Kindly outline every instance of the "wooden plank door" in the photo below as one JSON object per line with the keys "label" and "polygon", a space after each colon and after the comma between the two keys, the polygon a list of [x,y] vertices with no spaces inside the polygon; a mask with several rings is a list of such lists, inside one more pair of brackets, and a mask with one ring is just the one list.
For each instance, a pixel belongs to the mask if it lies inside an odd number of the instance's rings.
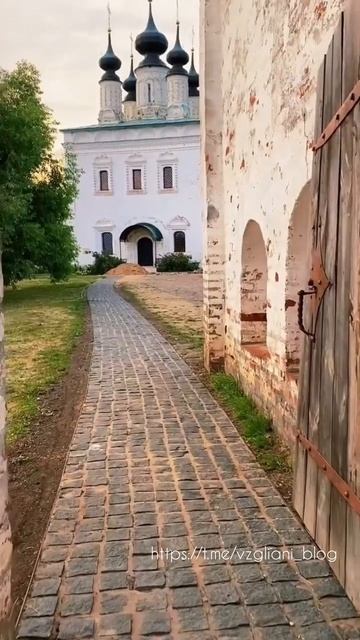
{"label": "wooden plank door", "polygon": [[[312,284],[304,303],[303,328],[315,335],[305,337],[300,379],[298,425],[301,436],[297,440],[295,474],[294,505],[312,536],[324,551],[336,551],[337,559],[332,568],[356,605],[360,608],[360,517],[357,511],[356,496],[360,496],[359,323],[359,311],[360,139],[360,102],[355,107],[328,141],[315,153],[312,182],[313,238],[313,269],[310,275]],[[315,129],[315,141],[319,138],[347,98],[360,78],[360,3],[356,0],[350,0],[339,23],[319,73]],[[322,268],[330,282],[322,298],[310,292],[319,291],[326,281]],[[339,485],[338,478],[349,486]]]}

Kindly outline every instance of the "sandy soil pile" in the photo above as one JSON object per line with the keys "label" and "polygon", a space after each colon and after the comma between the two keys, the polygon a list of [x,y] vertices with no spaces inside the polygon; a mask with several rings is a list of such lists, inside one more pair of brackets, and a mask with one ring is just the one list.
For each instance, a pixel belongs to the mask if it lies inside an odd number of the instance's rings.
{"label": "sandy soil pile", "polygon": [[127,264],[122,264],[117,267],[112,269],[107,272],[106,276],[118,276],[139,275],[147,275],[147,272],[145,268],[135,264],[131,264],[125,263]]}

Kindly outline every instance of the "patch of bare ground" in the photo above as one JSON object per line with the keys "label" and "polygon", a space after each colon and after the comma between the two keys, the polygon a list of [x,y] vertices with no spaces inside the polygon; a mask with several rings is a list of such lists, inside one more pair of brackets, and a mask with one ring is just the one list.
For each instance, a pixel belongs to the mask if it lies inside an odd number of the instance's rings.
{"label": "patch of bare ground", "polygon": [[92,345],[92,327],[90,313],[88,308],[86,322],[86,330],[77,343],[71,361],[70,367],[64,378],[42,397],[39,417],[31,426],[27,435],[8,448],[10,504],[10,516],[12,528],[14,549],[13,558],[12,585],[15,620],[21,607],[33,570],[58,488],[70,443],[86,392]]}
{"label": "patch of bare ground", "polygon": [[[243,426],[236,415],[236,411],[225,401],[220,396],[216,391],[212,377],[205,371],[203,363],[203,322],[202,315],[203,309],[202,274],[155,274],[144,276],[132,276],[120,278],[114,286],[121,296],[136,307],[173,345],[177,351],[199,376],[238,428],[241,434]],[[268,475],[279,491],[289,504],[291,503],[293,480],[288,449],[274,436],[272,447],[272,455],[274,460],[279,459],[279,468],[268,471]],[[261,454],[258,458],[261,463]]]}

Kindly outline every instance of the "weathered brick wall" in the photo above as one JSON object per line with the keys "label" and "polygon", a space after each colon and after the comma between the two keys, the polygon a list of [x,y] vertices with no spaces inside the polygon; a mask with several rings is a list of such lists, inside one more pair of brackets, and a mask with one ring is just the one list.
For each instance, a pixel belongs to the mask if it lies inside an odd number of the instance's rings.
{"label": "weathered brick wall", "polygon": [[[204,14],[203,59],[205,54],[205,83],[212,94],[217,89],[217,104],[211,103],[211,123],[222,114],[222,159],[213,171],[213,163],[206,162],[207,194],[216,192],[220,208],[217,236],[224,239],[225,321],[224,355],[226,368],[237,376],[245,388],[274,419],[275,425],[290,437],[296,422],[296,386],[293,378],[297,371],[302,338],[297,329],[297,291],[307,284],[309,229],[309,190],[306,186],[311,178],[312,156],[309,145],[313,137],[317,74],[343,8],[343,0],[202,0]],[[267,348],[269,352],[244,352],[241,295],[242,252],[244,231],[250,219],[258,223],[265,243],[267,258]],[[214,275],[220,280],[219,262],[213,259],[211,241],[207,235],[207,280]],[[205,140],[214,140],[207,113],[205,121]],[[210,330],[207,326],[207,362],[212,360]],[[205,92],[205,113],[210,106]],[[222,34],[214,39],[214,28]],[[214,60],[206,61],[209,51]]]}
{"label": "weathered brick wall", "polygon": [[222,32],[217,13],[217,3],[212,0],[204,0],[201,5],[201,24],[206,22],[207,28],[201,33],[202,65],[200,76],[201,80],[201,128],[202,132],[203,184],[205,207],[203,214],[204,248],[204,313],[205,335],[205,363],[208,369],[222,368],[224,361],[224,296],[225,274],[224,266],[225,252],[223,194],[223,163],[222,138],[223,116],[221,98],[221,55],[217,55],[222,45]]}
{"label": "weathered brick wall", "polygon": [[8,487],[7,474],[7,465],[5,451],[5,403],[4,380],[4,355],[3,344],[4,330],[3,315],[1,309],[1,304],[3,296],[3,283],[1,269],[1,259],[0,261],[0,640],[8,640],[11,636],[11,632],[8,618],[10,611],[10,568],[12,548],[10,534],[10,526],[7,513]]}

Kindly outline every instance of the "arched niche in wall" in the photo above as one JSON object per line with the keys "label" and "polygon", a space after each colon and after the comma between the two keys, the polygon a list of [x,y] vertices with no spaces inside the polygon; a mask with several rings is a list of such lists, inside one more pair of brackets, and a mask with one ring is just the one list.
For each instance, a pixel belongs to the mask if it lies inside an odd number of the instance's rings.
{"label": "arched niche in wall", "polygon": [[250,220],[245,229],[243,237],[242,254],[241,297],[241,341],[243,345],[266,345],[267,341],[267,287],[268,277],[267,254],[264,239],[259,224],[253,220]]}
{"label": "arched niche in wall", "polygon": [[296,201],[289,223],[286,269],[286,288],[285,301],[286,323],[286,362],[288,372],[297,375],[299,370],[303,340],[303,336],[298,325],[298,293],[300,289],[306,289],[310,275],[310,261],[312,236],[311,203],[311,182],[309,181],[302,189]]}

